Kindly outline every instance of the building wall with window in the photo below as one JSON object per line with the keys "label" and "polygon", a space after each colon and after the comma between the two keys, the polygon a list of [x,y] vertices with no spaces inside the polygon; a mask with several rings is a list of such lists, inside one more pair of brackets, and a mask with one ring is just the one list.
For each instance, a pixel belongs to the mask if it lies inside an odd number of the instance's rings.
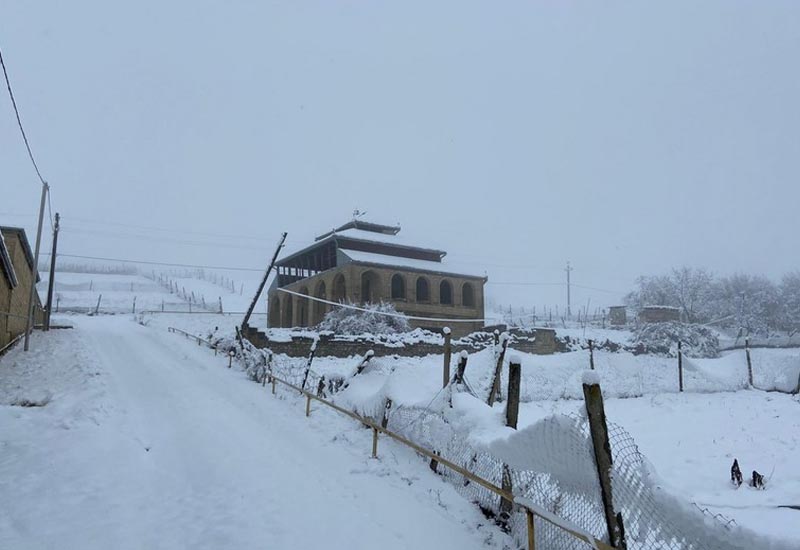
{"label": "building wall with window", "polygon": [[[286,290],[331,301],[360,304],[367,303],[390,302],[399,311],[411,316],[446,319],[475,319],[475,322],[455,322],[410,320],[411,327],[437,330],[449,325],[456,337],[483,328],[485,278],[413,270],[397,267],[350,263],[283,286]],[[282,292],[274,287],[268,292],[268,326],[273,327],[303,327],[317,325],[332,306]]]}

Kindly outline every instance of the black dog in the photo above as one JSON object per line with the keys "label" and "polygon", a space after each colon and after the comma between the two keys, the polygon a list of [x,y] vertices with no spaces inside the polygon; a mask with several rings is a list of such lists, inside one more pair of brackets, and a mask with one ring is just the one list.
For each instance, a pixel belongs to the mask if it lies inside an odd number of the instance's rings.
{"label": "black dog", "polygon": [[743,477],[737,459],[735,459],[731,468],[731,482],[738,487],[743,483]]}

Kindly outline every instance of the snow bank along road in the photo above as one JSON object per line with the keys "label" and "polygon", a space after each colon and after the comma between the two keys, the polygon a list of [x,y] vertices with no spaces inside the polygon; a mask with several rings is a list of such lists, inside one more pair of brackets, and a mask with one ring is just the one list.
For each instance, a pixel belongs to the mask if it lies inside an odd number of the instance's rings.
{"label": "snow bank along road", "polygon": [[[164,331],[138,325],[127,316],[71,319],[76,329],[35,335],[29,355],[17,348],[0,361],[0,548],[118,549],[167,548],[457,548],[502,547],[508,540],[450,487],[435,476],[408,450],[382,440],[379,460],[370,459],[371,434],[354,423],[325,410],[315,410],[307,420],[299,403],[276,399],[238,372],[226,369],[226,360]],[[11,405],[25,400],[48,403],[42,408]]]}

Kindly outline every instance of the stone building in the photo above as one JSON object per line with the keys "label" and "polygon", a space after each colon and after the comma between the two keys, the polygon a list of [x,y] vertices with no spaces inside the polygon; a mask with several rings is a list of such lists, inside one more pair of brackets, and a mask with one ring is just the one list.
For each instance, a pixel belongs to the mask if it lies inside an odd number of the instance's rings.
{"label": "stone building", "polygon": [[627,306],[609,306],[609,318],[611,326],[623,326],[627,324]]}
{"label": "stone building", "polygon": [[317,325],[333,306],[280,291],[283,289],[333,302],[362,304],[388,302],[407,315],[435,319],[475,319],[474,323],[412,320],[410,326],[435,330],[449,325],[456,336],[479,330],[483,325],[485,276],[454,271],[443,260],[446,252],[407,244],[398,235],[400,227],[354,220],[318,237],[314,243],[276,262],[277,274],[268,293],[268,327],[302,327]]}
{"label": "stone building", "polygon": [[[34,258],[23,228],[0,226],[0,349],[25,331],[32,277],[39,281],[38,271],[34,267]],[[41,323],[42,315],[41,303],[37,292],[35,293],[35,321]]]}
{"label": "stone building", "polygon": [[680,321],[680,309],[675,307],[667,306],[646,306],[641,309],[638,317],[640,322],[645,323],[676,322]]}

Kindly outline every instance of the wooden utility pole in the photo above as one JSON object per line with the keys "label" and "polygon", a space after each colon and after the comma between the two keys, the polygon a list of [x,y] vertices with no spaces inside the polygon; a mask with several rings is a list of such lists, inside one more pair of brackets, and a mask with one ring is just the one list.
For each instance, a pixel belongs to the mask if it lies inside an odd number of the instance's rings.
{"label": "wooden utility pole", "polygon": [[504,360],[508,345],[509,338],[507,334],[506,334],[503,339],[502,347],[496,361],[496,366],[493,381],[487,401],[487,403],[490,407],[493,406],[495,400],[500,394],[501,376]]}
{"label": "wooden utility pole", "polygon": [[506,426],[517,429],[519,411],[521,380],[521,364],[517,358],[512,357],[509,364],[508,396],[506,412]]}
{"label": "wooden utility pole", "polygon": [[445,327],[443,330],[444,338],[444,344],[443,383],[443,388],[449,384],[450,380],[450,376],[451,348],[451,331],[449,327]]}
{"label": "wooden utility pole", "polygon": [[597,469],[602,499],[610,543],[614,548],[627,549],[623,520],[621,513],[615,513],[613,502],[611,477],[612,457],[602,394],[599,383],[593,382],[584,382],[583,390]]}
{"label": "wooden utility pole", "polygon": [[[284,245],[287,236],[287,232],[283,232],[269,265],[253,299],[246,313],[241,326],[242,332],[246,332],[250,318],[257,304],[269,276],[273,268],[281,249]],[[221,297],[220,300],[220,313],[222,309],[221,306]]]}
{"label": "wooden utility pole", "polygon": [[34,324],[34,313],[36,290],[36,285],[38,277],[38,265],[42,230],[45,204],[46,198],[49,191],[49,187],[47,183],[43,181],[42,189],[37,234],[35,244],[35,250],[34,259],[31,276],[31,284],[29,292],[29,298],[26,327],[24,338],[24,351],[28,351],[30,335]]}
{"label": "wooden utility pole", "polygon": [[683,392],[684,388],[683,374],[682,353],[682,344],[679,340],[678,345],[678,363],[679,385],[679,392]]}
{"label": "wooden utility pole", "polygon": [[55,223],[53,233],[53,239],[51,255],[51,260],[49,276],[47,300],[46,306],[44,330],[47,331],[50,329],[52,306],[53,299],[55,271],[57,250],[57,244],[60,225],[60,214],[56,211],[55,218]]}
{"label": "wooden utility pole", "polygon": [[752,366],[750,349],[749,338],[745,339],[745,348],[747,364],[748,372],[748,382],[750,387],[753,388],[753,373]]}
{"label": "wooden utility pole", "polygon": [[567,319],[571,319],[571,289],[570,274],[573,269],[570,265],[570,261],[568,261],[565,269],[567,277],[566,283],[567,285]]}
{"label": "wooden utility pole", "polygon": [[[521,380],[521,364],[518,358],[512,357],[509,364],[508,398],[506,412],[506,426],[517,430],[519,409]],[[500,508],[500,520],[503,525],[507,527],[507,523],[513,510],[513,503],[501,497]],[[513,488],[510,470],[507,464],[503,464],[502,476],[501,481],[502,489],[509,493],[513,493]]]}

